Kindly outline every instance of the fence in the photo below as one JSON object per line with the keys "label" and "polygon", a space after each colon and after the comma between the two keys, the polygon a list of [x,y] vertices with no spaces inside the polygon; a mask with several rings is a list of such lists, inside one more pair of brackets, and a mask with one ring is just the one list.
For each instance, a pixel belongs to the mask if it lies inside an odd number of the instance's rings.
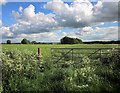
{"label": "fence", "polygon": [[52,48],[51,51],[52,61],[55,62],[69,62],[67,61],[76,62],[82,62],[84,57],[84,59],[90,58],[89,59],[89,60],[94,61],[96,61],[109,62],[110,60],[109,56],[111,55],[112,57],[111,53],[112,51],[112,54],[120,56],[119,55],[120,48]]}

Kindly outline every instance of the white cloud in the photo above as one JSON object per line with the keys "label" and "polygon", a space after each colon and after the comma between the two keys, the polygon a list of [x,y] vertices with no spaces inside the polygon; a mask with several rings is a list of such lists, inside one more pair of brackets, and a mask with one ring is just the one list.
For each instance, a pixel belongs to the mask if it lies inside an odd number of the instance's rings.
{"label": "white cloud", "polygon": [[77,36],[78,35],[81,36],[85,36],[89,34],[93,34],[95,31],[92,27],[88,26],[86,27],[85,27],[77,29],[77,32],[75,32]]}
{"label": "white cloud", "polygon": [[103,5],[102,1],[98,1],[96,5],[94,6],[95,12],[98,12],[103,6]]}
{"label": "white cloud", "polygon": [[66,32],[62,32],[63,36],[67,36],[67,33]]}
{"label": "white cloud", "polygon": [[28,7],[23,10],[23,13],[26,18],[31,18],[35,16],[35,7],[33,5],[29,5]]}
{"label": "white cloud", "polygon": [[19,12],[22,12],[23,11],[23,7],[19,7]]}
{"label": "white cloud", "polygon": [[117,21],[112,22],[115,23],[117,23]]}
{"label": "white cloud", "polygon": [[41,12],[35,13],[35,7],[33,5],[29,5],[28,7],[24,9],[21,7],[20,6],[19,10],[21,13],[13,11],[12,10],[12,15],[15,17],[16,21],[16,23],[11,26],[10,25],[10,30],[15,34],[26,33],[24,34],[38,33],[45,32],[49,32],[51,30],[55,29],[57,27],[57,23],[55,19],[54,18],[55,15],[53,14],[45,14]]}
{"label": "white cloud", "polygon": [[91,19],[90,19],[93,12],[92,10],[93,6],[88,0],[75,0],[71,5],[67,5],[69,4],[62,2],[64,1],[59,0],[59,1],[54,0],[52,1],[47,3],[44,7],[48,9],[53,10],[53,11],[56,15],[56,19],[58,22],[60,26],[69,27],[81,27],[86,26]]}
{"label": "white cloud", "polygon": [[1,27],[0,30],[0,34],[1,34],[3,39],[8,38],[13,38],[13,33],[11,32],[9,27]]}
{"label": "white cloud", "polygon": [[85,27],[81,29],[85,32],[91,31],[89,32],[93,31],[92,27]]}
{"label": "white cloud", "polygon": [[7,3],[7,1],[5,0],[0,0],[0,5],[3,5]]}
{"label": "white cloud", "polygon": [[27,35],[29,34],[20,34],[15,38],[18,39],[19,37],[20,41],[24,38],[26,38],[30,40],[31,41],[43,42],[50,41],[48,42],[52,41],[56,41],[54,42],[58,41],[58,35],[56,33],[52,32],[43,32],[45,33],[32,34]]}
{"label": "white cloud", "polygon": [[68,36],[69,37],[75,38],[79,38],[79,37],[75,32],[71,31],[69,32],[62,32],[60,36],[57,37],[59,37],[59,41],[62,37]]}
{"label": "white cloud", "polygon": [[0,19],[0,28],[2,25],[2,21]]}
{"label": "white cloud", "polygon": [[[96,38],[97,39],[107,39],[107,36],[109,36],[108,39],[110,39],[109,37],[116,39],[115,37],[117,29],[107,28],[98,28],[94,29],[91,27],[89,26],[96,25],[104,25],[105,22],[114,22],[118,21],[118,3],[114,2],[104,2],[98,1],[98,2],[95,6],[88,0],[75,0],[73,3],[69,4],[65,3],[61,0],[52,0],[54,1],[47,2],[47,3],[44,7],[44,8],[49,9],[53,11],[53,14],[45,14],[41,12],[36,13],[35,10],[35,6],[32,5],[32,4],[27,7],[28,8],[23,9],[23,7],[19,7],[18,11],[12,11],[12,15],[13,15],[16,21],[16,23],[8,27],[3,27],[1,28],[3,32],[2,33],[4,38],[9,38],[7,37],[13,38],[11,37],[18,38],[30,38],[32,41],[32,38],[37,38],[40,40],[44,39],[49,40],[48,37],[51,40],[59,39],[64,36],[78,37],[80,34],[80,37],[85,38],[83,37],[88,37],[88,39]],[[64,32],[60,35],[50,31],[57,30],[59,30],[65,27],[74,28],[79,29],[80,27],[82,31],[81,31],[76,34],[73,30],[73,32]]]}
{"label": "white cloud", "polygon": [[75,34],[79,35],[81,38],[88,40],[118,40],[118,27],[116,26],[112,26],[114,27],[106,27],[102,28],[96,27],[96,29],[94,29],[90,27],[86,27],[81,30]]}
{"label": "white cloud", "polygon": [[44,7],[51,10],[55,13],[56,17],[56,19],[58,22],[60,26],[67,27],[72,27],[76,28],[88,26],[99,24],[103,23],[104,22],[118,21],[118,2],[106,2],[98,1],[96,5],[94,5],[88,0],[74,0],[74,2],[73,3],[69,5],[66,2],[65,4],[62,0],[56,1],[58,0],[55,0],[48,2]]}
{"label": "white cloud", "polygon": [[101,0],[104,2],[119,2],[120,0]]}
{"label": "white cloud", "polygon": [[102,22],[101,25],[104,25],[106,23]]}
{"label": "white cloud", "polygon": [[95,6],[94,9],[95,11],[93,17],[94,15],[94,21],[99,22],[107,22],[118,21],[118,16],[119,18],[118,14],[119,16],[118,10],[119,12],[118,7],[118,2],[104,2],[98,1],[102,3],[102,5],[100,4]]}
{"label": "white cloud", "polygon": [[52,32],[48,34],[48,37],[55,39],[57,38],[57,35],[54,33]]}

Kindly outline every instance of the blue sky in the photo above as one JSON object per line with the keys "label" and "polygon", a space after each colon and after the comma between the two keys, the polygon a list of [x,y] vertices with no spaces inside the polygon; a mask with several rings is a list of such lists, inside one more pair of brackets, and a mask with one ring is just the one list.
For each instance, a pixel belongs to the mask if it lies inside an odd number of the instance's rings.
{"label": "blue sky", "polygon": [[[31,40],[35,39],[33,40],[44,42],[59,42],[60,38],[67,36],[73,37],[80,38],[85,41],[102,40],[116,40],[118,39],[117,34],[118,31],[116,31],[118,27],[118,23],[115,17],[116,16],[114,13],[110,12],[109,7],[107,7],[107,4],[102,3],[104,5],[101,5],[101,2],[98,4],[98,2],[83,4],[78,2],[78,6],[75,2],[73,7],[72,5],[70,4],[74,2],[63,2],[60,0],[61,3],[60,3],[65,9],[69,9],[68,10],[60,9],[56,8],[58,7],[53,5],[57,4],[56,2],[52,2],[49,4],[48,2],[8,2],[4,5],[2,5],[2,19],[3,27],[2,25],[3,42],[6,42],[7,39],[11,39],[14,42],[19,42],[24,38]],[[86,13],[85,14],[89,12],[91,13],[92,10],[89,10],[90,6],[91,6],[97,11],[96,14],[96,15],[91,14],[87,14],[87,18],[85,15],[81,17],[82,13]],[[20,28],[18,27],[25,27],[26,23],[30,22],[30,24],[36,24],[28,32],[28,30],[29,26],[27,25],[26,28],[23,29]],[[82,9],[75,10],[76,12],[69,10],[72,9],[72,10],[77,9],[76,7],[80,8],[84,7],[84,4],[87,9],[85,10],[84,8]],[[33,13],[34,17],[31,17],[31,19],[28,19],[24,16],[26,16],[29,18]],[[29,8],[31,15],[30,14],[29,12],[23,10],[27,9],[25,8]],[[37,22],[38,21],[33,19],[38,19],[39,20],[38,24],[33,22]],[[19,8],[22,7],[22,12],[19,11]],[[112,15],[109,21],[109,13]],[[90,22],[88,22],[88,18],[91,17]],[[108,11],[106,12],[103,11],[106,9],[108,8]],[[112,2],[110,8],[113,7],[114,7],[115,3],[112,7]],[[100,6],[100,5],[103,6],[103,10]],[[69,18],[72,22],[70,24]],[[105,36],[107,34],[107,32],[109,37]],[[38,30],[39,31],[34,31],[34,29]],[[53,4],[51,8],[50,4],[52,4]],[[12,11],[14,11],[14,16],[12,12]],[[114,37],[110,34],[112,33],[114,36]],[[91,4],[87,6],[86,7],[87,4]],[[106,32],[102,30],[107,30]],[[7,33],[9,35],[4,35]],[[16,17],[16,14],[17,15],[19,16]],[[97,23],[97,19],[99,20]],[[23,25],[23,21],[25,25]],[[69,12],[70,14],[70,15],[68,14]],[[105,18],[105,20],[102,19]],[[99,11],[96,10],[98,9]],[[83,24],[85,25],[80,25]],[[100,31],[99,33],[97,32]],[[108,12],[108,16],[107,14]],[[112,28],[112,32],[111,30]]]}
{"label": "blue sky", "polygon": [[45,12],[43,13],[48,14],[52,12],[53,11],[48,10],[43,8],[43,5],[47,3],[45,2],[39,2],[41,3],[33,2],[19,2],[21,3],[17,2],[9,2],[7,3],[5,4],[7,5],[3,5],[2,8],[3,9],[2,14],[3,16],[2,17],[3,23],[7,26],[8,26],[14,23],[15,21],[12,15],[12,11],[15,10],[13,11],[18,11],[19,7],[22,6],[24,8],[28,7],[30,4],[34,5],[36,8],[35,12],[37,13],[38,12]]}
{"label": "blue sky", "polygon": [[[11,13],[12,13],[13,9],[15,11],[18,11],[19,7],[22,6],[24,8],[28,7],[30,4],[34,5],[36,8],[35,12],[37,13],[38,12],[42,12],[46,14],[52,13],[52,11],[47,9],[44,9],[43,6],[48,2],[7,2],[9,3],[5,3],[7,4],[2,6],[3,12],[2,10],[2,15],[6,15],[1,17],[3,18],[2,19],[5,26],[8,26],[14,23],[15,21]],[[97,3],[98,2],[92,2],[93,5]],[[65,3],[69,4],[72,2],[66,2]]]}

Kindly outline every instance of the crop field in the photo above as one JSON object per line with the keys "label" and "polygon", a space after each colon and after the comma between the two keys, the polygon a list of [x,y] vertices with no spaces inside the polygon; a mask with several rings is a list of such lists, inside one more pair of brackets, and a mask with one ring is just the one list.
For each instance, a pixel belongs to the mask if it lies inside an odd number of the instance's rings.
{"label": "crop field", "polygon": [[17,49],[21,51],[25,51],[26,50],[31,51],[35,53],[37,53],[37,49],[40,48],[41,50],[41,54],[43,57],[43,59],[47,60],[45,59],[50,59],[51,55],[51,48],[116,48],[120,47],[118,44],[75,44],[71,45],[67,44],[62,45],[58,44],[46,44],[32,45],[33,44],[29,45],[31,44],[27,45],[23,45],[21,44],[19,45],[15,44],[9,45],[6,44],[2,45],[2,47],[3,51],[5,48],[10,50]]}
{"label": "crop field", "polygon": [[[107,92],[118,93],[118,92],[120,88],[120,53],[113,50],[116,48],[120,48],[117,44],[103,44],[105,45],[99,44],[88,44],[90,45],[84,44],[63,45],[57,44],[44,44],[34,45],[30,44],[26,45],[18,44],[20,45],[14,44],[8,45],[3,43],[2,48],[2,52],[0,56],[0,58],[2,61],[2,83],[0,86],[0,92],[3,91],[3,93],[25,92],[26,93],[32,92],[32,93],[36,92],[37,93],[45,92],[50,93],[56,93],[73,92],[84,93],[88,92],[92,93],[97,92],[101,93],[102,92]],[[109,63],[104,63],[100,60],[95,61],[97,62],[91,61],[91,60],[88,56],[81,54],[80,55],[80,56],[82,60],[81,62],[77,62],[69,60],[68,58],[64,56],[64,57],[67,61],[62,60],[62,63],[50,61],[51,59],[51,48],[113,48],[113,49],[109,51],[109,56],[108,54],[109,59]],[[37,49],[40,48],[41,50],[41,59],[38,63],[37,53]],[[85,52],[88,50],[85,50],[81,52]],[[75,52],[79,52],[77,51],[75,50]]]}

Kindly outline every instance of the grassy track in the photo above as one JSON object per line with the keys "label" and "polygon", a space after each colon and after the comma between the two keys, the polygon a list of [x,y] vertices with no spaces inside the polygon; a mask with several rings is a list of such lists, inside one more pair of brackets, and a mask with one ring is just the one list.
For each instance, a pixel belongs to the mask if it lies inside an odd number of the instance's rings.
{"label": "grassy track", "polygon": [[119,47],[118,44],[75,44],[71,45],[67,44],[66,45],[54,44],[45,44],[33,45],[31,44],[27,45],[17,44],[13,44],[9,45],[6,44],[2,45],[2,49],[6,49],[4,48],[9,49],[11,49],[9,50],[17,48],[18,50],[23,51],[26,49],[29,51],[34,51],[32,52],[37,53],[37,48],[41,48],[41,53],[44,59],[50,58],[51,54],[51,48],[112,48]]}

